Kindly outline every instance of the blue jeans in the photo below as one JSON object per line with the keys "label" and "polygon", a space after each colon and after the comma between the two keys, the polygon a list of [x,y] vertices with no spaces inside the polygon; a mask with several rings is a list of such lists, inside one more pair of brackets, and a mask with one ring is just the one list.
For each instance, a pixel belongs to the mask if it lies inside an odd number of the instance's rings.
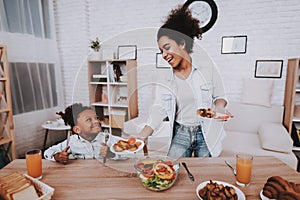
{"label": "blue jeans", "polygon": [[194,157],[211,157],[211,155],[204,139],[202,131],[201,125],[195,126],[186,126],[175,122],[174,126],[173,135],[170,148],[169,149],[168,156],[173,157],[171,158],[188,157],[192,157],[192,156],[194,152]]}

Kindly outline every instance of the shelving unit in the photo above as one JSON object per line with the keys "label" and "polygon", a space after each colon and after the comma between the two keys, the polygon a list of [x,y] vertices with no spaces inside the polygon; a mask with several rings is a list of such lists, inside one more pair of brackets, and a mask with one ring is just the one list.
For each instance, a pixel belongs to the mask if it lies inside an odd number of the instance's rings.
{"label": "shelving unit", "polygon": [[121,135],[122,133],[124,122],[138,116],[137,87],[137,79],[136,60],[119,60],[115,59],[113,60],[92,60],[88,61],[88,71],[89,89],[90,103],[95,109],[102,123],[102,128],[107,130],[114,135]]}
{"label": "shelving unit", "polygon": [[285,111],[284,114],[284,125],[287,129],[290,135],[292,132],[292,127],[293,123],[299,123],[300,125],[300,112],[295,112],[296,106],[300,106],[300,69],[299,71],[300,65],[300,58],[294,58],[288,60],[287,72],[286,81],[285,91],[284,102]]}
{"label": "shelving unit", "polygon": [[14,133],[14,126],[12,112],[12,106],[11,93],[9,73],[9,65],[7,57],[6,47],[1,45],[0,46],[0,100],[0,145],[3,149],[10,160],[14,160],[16,156]]}

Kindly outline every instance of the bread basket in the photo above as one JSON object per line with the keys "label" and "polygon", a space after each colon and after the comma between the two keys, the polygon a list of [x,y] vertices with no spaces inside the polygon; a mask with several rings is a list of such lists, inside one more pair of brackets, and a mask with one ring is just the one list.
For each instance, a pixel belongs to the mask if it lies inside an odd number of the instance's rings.
{"label": "bread basket", "polygon": [[39,194],[42,194],[41,195],[40,197],[40,195],[39,196],[38,200],[50,200],[52,196],[54,193],[54,188],[53,188],[46,184],[38,180],[33,178],[30,176],[26,174],[24,174],[25,177],[31,181],[32,181],[32,182],[38,193]]}

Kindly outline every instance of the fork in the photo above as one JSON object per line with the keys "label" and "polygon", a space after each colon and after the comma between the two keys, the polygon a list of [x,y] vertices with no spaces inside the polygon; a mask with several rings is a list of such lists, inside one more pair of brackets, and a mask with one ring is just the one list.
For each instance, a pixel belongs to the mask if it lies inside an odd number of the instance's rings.
{"label": "fork", "polygon": [[[105,135],[105,144],[106,146],[109,138],[109,134],[107,130],[104,131]],[[106,162],[107,156],[107,152],[106,154],[103,158],[103,164],[107,163]]]}
{"label": "fork", "polygon": [[189,170],[185,162],[182,162],[182,164],[186,170],[188,174],[189,178],[193,183],[194,181],[194,177]]}

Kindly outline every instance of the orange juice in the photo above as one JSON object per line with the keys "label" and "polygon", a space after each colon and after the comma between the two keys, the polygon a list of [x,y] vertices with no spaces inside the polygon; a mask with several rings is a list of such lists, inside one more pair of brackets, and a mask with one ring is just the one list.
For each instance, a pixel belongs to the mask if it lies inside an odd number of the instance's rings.
{"label": "orange juice", "polygon": [[27,171],[28,175],[34,178],[36,178],[40,179],[42,176],[42,154],[41,150],[37,149],[33,149],[35,150],[31,150],[26,153],[26,161]]}
{"label": "orange juice", "polygon": [[252,164],[253,156],[245,154],[238,154],[236,158],[236,176],[237,184],[241,186],[245,186],[249,185],[251,180]]}

